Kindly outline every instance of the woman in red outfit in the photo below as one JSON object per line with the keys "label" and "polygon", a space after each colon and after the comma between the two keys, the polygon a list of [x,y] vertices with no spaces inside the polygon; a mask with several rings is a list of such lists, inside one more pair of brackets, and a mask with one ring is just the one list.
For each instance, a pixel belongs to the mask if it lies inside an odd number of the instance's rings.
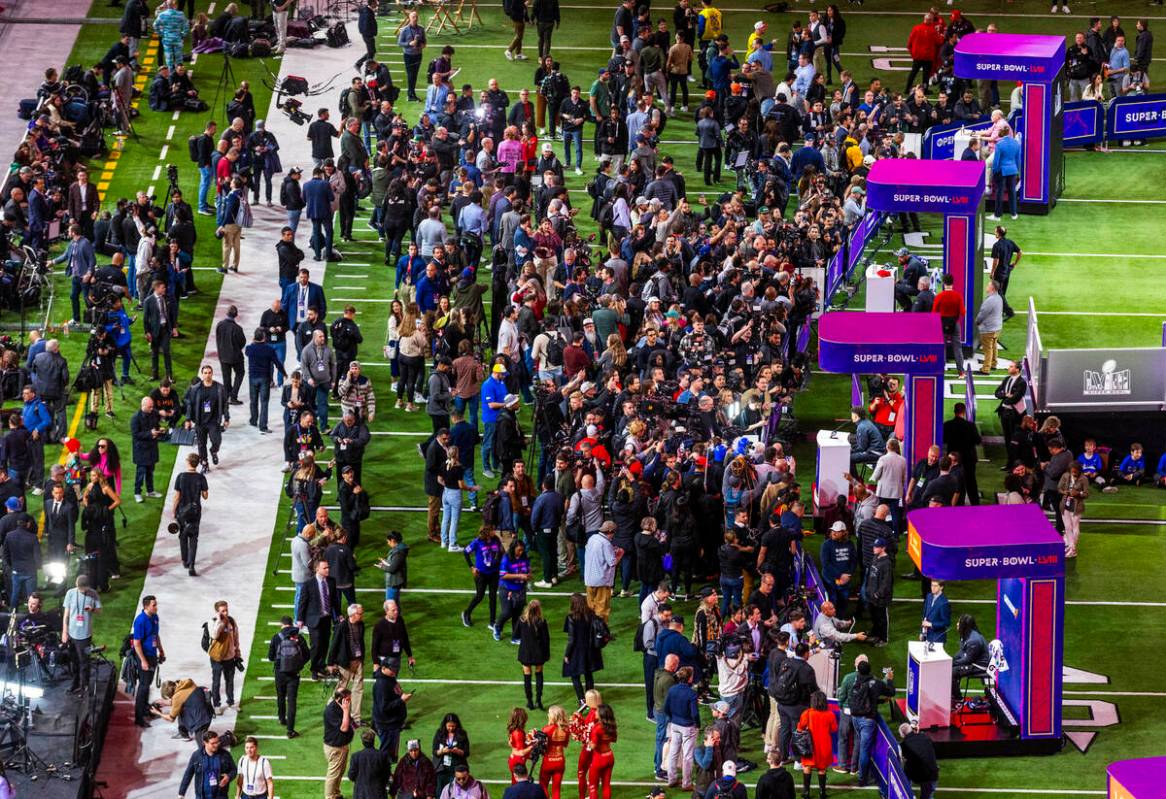
{"label": "woman in red outfit", "polygon": [[590,735],[592,754],[588,774],[588,799],[598,799],[602,789],[602,799],[611,799],[611,781],[614,764],[614,754],[611,749],[611,744],[617,740],[617,726],[613,710],[609,704],[600,704],[597,710],[598,723],[593,726]]}
{"label": "woman in red outfit", "polygon": [[596,689],[590,689],[585,693],[583,704],[572,716],[570,724],[571,736],[582,744],[578,761],[577,773],[578,793],[579,799],[587,799],[587,777],[592,755],[591,742],[591,730],[598,722],[598,714],[597,709],[603,701],[600,694]]}
{"label": "woman in red outfit", "polygon": [[517,781],[514,775],[515,766],[525,762],[531,751],[531,747],[527,742],[527,737],[525,729],[528,719],[527,711],[520,707],[515,707],[512,711],[508,724],[508,739],[510,747],[510,753],[507,764],[512,778],[512,785]]}
{"label": "woman in red outfit", "polygon": [[567,714],[561,706],[553,705],[548,710],[548,725],[541,729],[547,737],[547,744],[542,760],[539,776],[539,782],[545,794],[551,799],[561,799],[561,785],[566,763],[565,751],[570,739]]}
{"label": "woman in red outfit", "polygon": [[812,743],[812,755],[802,759],[804,796],[808,799],[810,792],[812,771],[817,770],[820,795],[822,799],[826,798],[826,772],[833,762],[832,734],[838,730],[837,720],[828,707],[827,698],[824,692],[818,691],[811,696],[810,707],[801,715],[798,725],[798,730],[809,730]]}

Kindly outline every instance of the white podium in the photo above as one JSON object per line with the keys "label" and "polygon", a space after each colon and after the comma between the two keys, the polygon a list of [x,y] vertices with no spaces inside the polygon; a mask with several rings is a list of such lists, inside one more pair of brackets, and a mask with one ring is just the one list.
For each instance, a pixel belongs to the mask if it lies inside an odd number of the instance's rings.
{"label": "white podium", "polygon": [[818,454],[815,481],[816,489],[814,497],[815,514],[821,513],[818,509],[835,505],[838,495],[848,496],[849,486],[844,476],[850,469],[850,445],[848,435],[843,432],[820,430],[817,435]]}
{"label": "white podium", "polygon": [[933,644],[933,651],[927,652],[927,643],[919,641],[908,641],[907,705],[908,718],[921,729],[944,728],[950,726],[952,678],[952,658],[943,649],[942,644]]}
{"label": "white podium", "polygon": [[836,699],[836,691],[839,680],[838,669],[839,660],[832,656],[832,649],[816,647],[809,653],[808,662],[814,671],[819,688],[824,691],[829,699]]}
{"label": "white podium", "polygon": [[962,158],[964,151],[968,149],[971,140],[978,136],[978,132],[970,130],[966,128],[961,128],[955,132],[953,140],[953,151],[952,160],[960,161]]}
{"label": "white podium", "polygon": [[[895,295],[895,285],[897,280],[898,270],[897,266],[890,266],[872,263],[867,267],[865,275],[866,280],[865,307],[866,312],[892,312],[896,310]],[[885,275],[879,273],[890,273]]]}

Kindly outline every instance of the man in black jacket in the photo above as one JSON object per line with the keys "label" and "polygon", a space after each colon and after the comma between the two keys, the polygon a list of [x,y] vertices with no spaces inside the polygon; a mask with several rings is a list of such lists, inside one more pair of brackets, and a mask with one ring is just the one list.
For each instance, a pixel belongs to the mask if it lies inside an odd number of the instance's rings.
{"label": "man in black jacket", "polygon": [[334,458],[339,481],[343,479],[342,474],[345,467],[351,467],[356,484],[361,482],[362,466],[364,452],[370,441],[370,434],[366,426],[356,415],[354,409],[348,409],[344,413],[340,422],[328,433],[334,444]]}
{"label": "man in black jacket", "polygon": [[352,795],[353,799],[379,799],[386,796],[390,780],[393,761],[388,752],[376,749],[376,734],[372,729],[366,728],[361,731],[361,741],[364,749],[351,756],[347,777],[353,786]]}
{"label": "man in black jacket", "polygon": [[210,446],[210,458],[215,466],[219,463],[218,452],[221,445],[222,432],[229,427],[230,419],[229,406],[225,387],[213,379],[213,367],[204,364],[200,370],[201,380],[188,389],[185,399],[186,429],[194,428],[202,471],[204,475],[209,469],[207,461],[207,444],[209,438]]}
{"label": "man in black jacket", "polygon": [[236,320],[238,315],[238,309],[234,304],[227,308],[227,317],[217,324],[215,330],[216,343],[223,379],[223,384],[229,395],[230,405],[243,405],[238,397],[244,376],[244,351],[247,341],[243,330]]}
{"label": "man in black jacket", "polygon": [[[531,20],[536,23],[538,36],[538,56],[540,61],[551,53],[552,32],[560,26],[560,7],[559,0],[534,0],[530,13]],[[550,108],[551,114],[554,117],[554,109]]]}
{"label": "man in black jacket", "polygon": [[1004,440],[1006,444],[1008,463],[1001,469],[1008,472],[1016,461],[1016,454],[1012,439],[1021,419],[1026,413],[1025,397],[1027,390],[1027,383],[1021,375],[1019,362],[1011,362],[1008,368],[1008,375],[996,389],[993,395],[1001,401],[996,411],[1000,418]]}
{"label": "man in black jacket", "polygon": [[894,697],[895,691],[893,683],[894,671],[887,669],[885,681],[873,678],[870,662],[862,659],[856,666],[857,676],[848,698],[848,706],[857,737],[859,786],[866,785],[871,762],[873,757],[879,712],[878,706],[881,699]]}
{"label": "man in black jacket", "polygon": [[788,654],[782,663],[777,675],[777,684],[775,688],[781,727],[779,741],[779,750],[786,759],[792,758],[792,753],[790,748],[793,732],[796,728],[803,712],[808,708],[811,695],[819,690],[814,670],[807,661],[809,647],[805,642],[796,644],[792,655]]}
{"label": "man in black jacket", "polygon": [[376,40],[378,29],[376,14],[378,7],[378,0],[367,0],[366,4],[361,7],[358,16],[358,31],[364,42],[367,53],[355,62],[355,69],[360,70],[365,61],[374,59],[376,52]]}
{"label": "man in black jacket", "polygon": [[870,638],[876,647],[886,646],[889,635],[889,608],[893,595],[893,562],[887,553],[888,539],[880,538],[873,541],[872,548],[874,557],[869,566],[865,568],[865,578],[863,583],[862,594],[872,620]]}
{"label": "man in black jacket", "polygon": [[413,694],[403,692],[397,679],[400,667],[400,658],[386,658],[381,660],[376,672],[373,696],[373,726],[380,740],[380,750],[389,754],[393,761],[397,761],[400,735],[407,718],[407,704]]}
{"label": "man in black jacket", "polygon": [[167,287],[164,281],[159,280],[154,282],[152,294],[143,301],[143,324],[147,341],[151,348],[151,380],[159,381],[158,361],[160,353],[164,360],[166,379],[173,381],[172,373],[171,340],[177,331],[176,319],[177,315],[177,305],[174,299],[167,294]]}
{"label": "man in black jacket", "polygon": [[301,592],[296,615],[302,626],[307,627],[311,635],[311,673],[314,680],[320,679],[325,669],[325,664],[332,628],[333,621],[339,619],[339,597],[334,580],[329,577],[329,565],[325,559],[316,563],[315,574]]}
{"label": "man in black jacket", "polygon": [[34,390],[53,415],[53,427],[49,435],[52,440],[59,440],[65,436],[65,408],[70,379],[68,363],[61,353],[58,339],[49,339],[45,344],[44,350],[33,359],[30,371]]}
{"label": "man in black jacket", "polygon": [[964,488],[971,504],[976,505],[980,504],[980,499],[976,474],[977,457],[976,448],[981,442],[981,437],[975,424],[966,418],[966,404],[960,401],[954,407],[954,417],[943,423],[943,440],[949,451],[959,454],[959,461],[963,468]]}
{"label": "man in black jacket", "polygon": [[[195,794],[198,799],[221,799],[228,796],[228,788],[238,774],[235,762],[229,750],[222,749],[218,733],[209,730],[202,735],[202,745],[191,755],[179,787],[179,798],[184,797],[188,788],[193,784],[195,788]],[[213,788],[208,785],[208,777],[212,774],[219,774]]]}
{"label": "man in black jacket", "polygon": [[517,416],[520,399],[518,395],[508,395],[505,401],[505,406],[499,413],[496,426],[494,450],[501,464],[511,464],[525,455],[526,439],[521,429]]}
{"label": "man in black jacket", "polygon": [[10,575],[9,605],[13,607],[19,606],[36,588],[37,578],[41,565],[41,550],[39,541],[35,532],[35,524],[19,524],[4,537],[0,550]]}
{"label": "man in black jacket", "polygon": [[207,124],[203,134],[197,138],[198,167],[200,176],[198,194],[198,213],[205,216],[212,216],[216,213],[214,207],[208,200],[209,191],[214,182],[213,156],[216,150],[216,142],[217,124],[211,119]]}
{"label": "man in black jacket", "polygon": [[278,718],[281,724],[285,725],[288,739],[297,738],[299,734],[295,729],[295,723],[300,675],[304,664],[309,661],[310,653],[307,645],[289,616],[285,616],[280,619],[281,629],[270,641],[267,658],[273,665],[277,699]]}
{"label": "man in black jacket", "polygon": [[[290,217],[292,212],[289,206],[289,225],[282,228],[280,241],[275,245],[278,263],[278,278],[281,296],[287,287],[297,280],[300,265],[306,255],[295,243],[295,226],[291,224]],[[298,183],[288,178],[285,182],[285,190],[289,181],[295,185],[295,189],[298,194]]]}
{"label": "man in black jacket", "polygon": [[899,733],[901,737],[900,750],[905,775],[918,790],[917,796],[921,799],[931,799],[936,789],[939,775],[939,768],[933,743],[930,738],[908,723],[904,723],[899,726]]}
{"label": "man in black jacket", "polygon": [[142,488],[145,488],[148,496],[152,498],[161,498],[161,494],[155,490],[154,479],[154,469],[159,459],[158,439],[164,432],[158,415],[155,411],[153,399],[147,396],[142,398],[139,411],[132,416],[130,423],[130,429],[132,440],[132,459],[136,467],[134,485],[134,500],[139,503],[143,502]]}
{"label": "man in black jacket", "polygon": [[[363,667],[365,651],[365,630],[363,620],[363,607],[354,603],[347,606],[347,616],[338,623],[333,634],[327,660],[329,670],[339,675],[338,689],[348,689],[351,693],[351,716],[359,726],[363,693]],[[347,553],[351,558],[351,550]]]}
{"label": "man in black jacket", "polygon": [[47,541],[49,560],[65,560],[75,545],[75,533],[79,512],[76,495],[72,490],[66,490],[66,485],[62,482],[50,482],[51,487],[45,496],[44,507],[44,535]]}
{"label": "man in black jacket", "polygon": [[439,474],[444,470],[447,457],[447,449],[449,445],[449,430],[443,428],[437,431],[424,453],[425,459],[424,488],[428,502],[427,525],[427,533],[429,541],[440,542],[439,528],[443,487],[438,481]]}
{"label": "man in black jacket", "polygon": [[[293,239],[298,227],[299,222],[305,203],[303,199],[300,183],[302,172],[298,167],[291,167],[281,185],[280,198],[281,204],[287,213],[287,229],[291,230]],[[283,271],[281,268],[281,290],[287,286],[282,282]],[[295,271],[288,282],[295,281]]]}

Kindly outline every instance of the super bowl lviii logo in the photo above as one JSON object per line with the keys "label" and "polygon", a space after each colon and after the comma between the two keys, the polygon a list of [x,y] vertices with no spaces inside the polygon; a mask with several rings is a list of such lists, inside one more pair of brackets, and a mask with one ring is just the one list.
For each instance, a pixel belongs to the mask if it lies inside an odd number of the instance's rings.
{"label": "super bowl lviii logo", "polygon": [[1087,369],[1083,371],[1084,385],[1084,396],[1117,396],[1130,395],[1132,391],[1131,369],[1118,369],[1117,360],[1109,359],[1102,364],[1099,371]]}

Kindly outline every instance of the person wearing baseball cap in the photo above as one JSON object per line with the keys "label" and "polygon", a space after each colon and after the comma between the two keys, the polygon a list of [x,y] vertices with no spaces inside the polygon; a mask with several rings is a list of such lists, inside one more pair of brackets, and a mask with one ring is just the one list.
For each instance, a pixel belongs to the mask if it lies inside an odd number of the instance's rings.
{"label": "person wearing baseball cap", "polygon": [[860,562],[857,546],[849,538],[849,532],[845,522],[839,520],[832,523],[827,540],[823,542],[820,551],[820,562],[822,566],[822,580],[827,596],[834,604],[840,614],[846,615],[849,595],[856,588],[854,578]]}
{"label": "person wearing baseball cap", "polygon": [[876,647],[885,646],[888,640],[889,626],[889,609],[893,594],[893,573],[892,562],[888,554],[889,540],[880,537],[874,540],[872,547],[874,557],[866,571],[866,575],[863,585],[867,605],[870,610],[872,622],[869,636]]}
{"label": "person wearing baseball cap", "polygon": [[[597,534],[588,539],[585,549],[585,566],[584,570],[587,600],[587,604],[597,616],[606,622],[610,615],[610,606],[616,566],[622,553],[615,548],[612,542],[616,531],[616,524],[612,521],[605,521],[600,526]],[[596,488],[602,493],[603,489],[601,481]]]}
{"label": "person wearing baseball cap", "polygon": [[495,470],[501,470],[494,446],[499,413],[505,408],[505,401],[509,392],[506,386],[507,369],[503,363],[495,363],[489,376],[482,384],[480,391],[480,401],[484,432],[482,447],[483,475],[491,479],[496,476]]}
{"label": "person wearing baseball cap", "polygon": [[406,746],[406,753],[393,770],[392,790],[396,796],[415,797],[429,799],[438,796],[435,768],[431,760],[423,753],[418,739],[408,739]]}

